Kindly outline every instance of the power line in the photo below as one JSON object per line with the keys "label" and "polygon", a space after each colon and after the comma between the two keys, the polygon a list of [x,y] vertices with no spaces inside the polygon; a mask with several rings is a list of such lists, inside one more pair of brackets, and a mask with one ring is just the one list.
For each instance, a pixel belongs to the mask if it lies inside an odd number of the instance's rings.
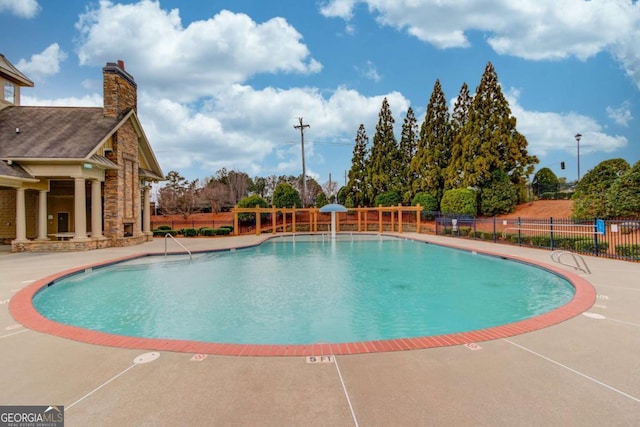
{"label": "power line", "polygon": [[[339,145],[353,147],[355,143],[351,142],[347,142],[329,141],[318,141],[308,140],[305,142],[309,143],[327,145]],[[297,141],[283,141],[281,142],[277,142],[274,144],[279,145],[296,145],[300,143]]]}

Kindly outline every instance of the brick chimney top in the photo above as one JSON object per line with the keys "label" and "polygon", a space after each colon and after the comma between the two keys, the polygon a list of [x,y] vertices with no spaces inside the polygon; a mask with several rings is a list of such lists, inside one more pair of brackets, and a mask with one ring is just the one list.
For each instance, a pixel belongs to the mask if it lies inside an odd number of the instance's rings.
{"label": "brick chimney top", "polygon": [[133,86],[137,87],[134,77],[132,75],[125,71],[125,66],[124,61],[118,59],[117,63],[109,62],[106,65],[103,69],[103,74],[110,73],[114,73],[119,75],[129,81]]}
{"label": "brick chimney top", "polygon": [[122,113],[130,109],[137,110],[137,85],[132,75],[125,71],[124,61],[118,59],[117,63],[112,62],[108,62],[103,69],[104,103],[105,116],[110,117],[116,117]]}

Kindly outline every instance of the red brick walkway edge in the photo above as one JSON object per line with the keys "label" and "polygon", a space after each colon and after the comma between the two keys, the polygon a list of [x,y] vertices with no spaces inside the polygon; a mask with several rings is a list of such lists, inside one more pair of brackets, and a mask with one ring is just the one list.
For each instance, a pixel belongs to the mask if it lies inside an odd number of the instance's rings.
{"label": "red brick walkway edge", "polygon": [[[283,345],[260,345],[225,343],[214,343],[171,339],[141,338],[117,335],[85,329],[52,321],[44,317],[33,307],[32,300],[35,294],[58,279],[80,271],[116,263],[153,254],[144,254],[120,258],[92,265],[87,265],[54,274],[37,281],[18,292],[10,301],[9,308],[11,314],[17,322],[29,329],[85,343],[122,348],[233,356],[306,356],[343,355],[421,349],[469,344],[509,337],[545,328],[562,322],[580,314],[590,308],[596,300],[596,291],[590,283],[579,275],[548,265],[536,262],[523,258],[484,251],[475,251],[483,254],[513,260],[540,267],[567,279],[575,288],[574,298],[565,305],[533,318],[499,326],[466,332],[424,337],[331,344]],[[469,248],[447,245],[449,247],[469,251]]]}

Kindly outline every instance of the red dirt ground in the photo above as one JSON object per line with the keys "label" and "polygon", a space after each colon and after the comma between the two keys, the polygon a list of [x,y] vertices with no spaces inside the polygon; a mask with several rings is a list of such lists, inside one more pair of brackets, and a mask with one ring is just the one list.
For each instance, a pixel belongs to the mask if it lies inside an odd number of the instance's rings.
{"label": "red dirt ground", "polygon": [[519,217],[528,218],[547,218],[551,217],[558,218],[568,218],[571,216],[572,202],[571,200],[539,200],[519,205],[518,205],[514,213],[498,216],[501,218],[515,218]]}

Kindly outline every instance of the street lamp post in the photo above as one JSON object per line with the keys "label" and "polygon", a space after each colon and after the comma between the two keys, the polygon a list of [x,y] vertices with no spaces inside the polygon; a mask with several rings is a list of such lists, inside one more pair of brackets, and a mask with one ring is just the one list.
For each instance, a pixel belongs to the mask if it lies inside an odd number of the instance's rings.
{"label": "street lamp post", "polygon": [[582,135],[579,133],[578,132],[575,136],[575,138],[577,142],[577,165],[578,181],[580,181],[580,142]]}

